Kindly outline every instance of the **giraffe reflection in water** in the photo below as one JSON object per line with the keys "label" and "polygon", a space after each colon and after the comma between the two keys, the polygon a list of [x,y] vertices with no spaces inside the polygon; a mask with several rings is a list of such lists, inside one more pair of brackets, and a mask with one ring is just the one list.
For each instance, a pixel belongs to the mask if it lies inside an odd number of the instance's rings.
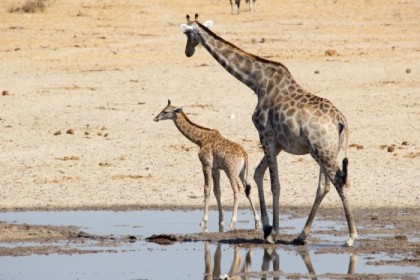
{"label": "giraffe reflection in water", "polygon": [[[254,250],[263,250],[262,262],[260,271],[252,271],[251,267],[252,261],[256,261],[253,257],[253,248],[247,248],[244,259],[241,254],[241,247],[234,245],[233,248],[234,254],[230,269],[228,273],[221,270],[222,258],[222,244],[218,243],[214,254],[213,263],[209,242],[205,242],[205,252],[204,257],[205,265],[204,280],[222,279],[225,280],[235,280],[256,279],[256,277],[261,277],[261,279],[272,279],[276,280],[280,279],[288,274],[281,271],[280,268],[280,256],[273,247],[258,248],[254,248]],[[296,251],[302,259],[306,271],[299,274],[303,274],[311,279],[318,279],[314,266],[313,266],[309,252],[305,250]],[[354,274],[357,263],[357,255],[350,253],[348,270],[342,272],[349,275]],[[273,270],[269,270],[271,266]],[[293,273],[296,277],[297,274]]]}

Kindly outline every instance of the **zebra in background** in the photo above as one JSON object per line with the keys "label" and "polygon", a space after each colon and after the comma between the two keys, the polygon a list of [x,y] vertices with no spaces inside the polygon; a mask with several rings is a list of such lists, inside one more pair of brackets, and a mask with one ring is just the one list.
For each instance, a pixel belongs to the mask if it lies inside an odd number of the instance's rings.
{"label": "zebra in background", "polygon": [[[234,4],[236,9],[236,14],[239,14],[240,12],[240,4],[241,0],[230,0],[231,8],[231,12],[233,15],[234,11]],[[256,1],[258,0],[246,0],[246,3],[249,3],[250,11],[255,12],[256,10]]]}

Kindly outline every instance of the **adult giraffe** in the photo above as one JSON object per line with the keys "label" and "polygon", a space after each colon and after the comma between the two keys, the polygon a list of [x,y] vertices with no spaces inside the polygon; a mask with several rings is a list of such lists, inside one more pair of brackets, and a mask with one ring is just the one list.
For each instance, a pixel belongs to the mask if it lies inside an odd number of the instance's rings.
{"label": "adult giraffe", "polygon": [[[213,21],[207,21],[202,24],[197,20],[198,13],[192,21],[187,14],[187,24],[181,24],[180,28],[187,37],[187,43],[185,51],[186,56],[190,57],[194,54],[196,46],[200,44],[231,74],[250,88],[256,93],[258,100],[252,119],[259,135],[264,152],[264,156],[255,171],[254,178],[258,187],[264,236],[268,242],[274,242],[279,232],[279,209],[280,187],[277,160],[277,156],[282,150],[295,155],[303,155],[309,153],[320,166],[319,182],[316,197],[307,221],[300,235],[295,240],[295,244],[304,244],[310,232],[311,226],[320,204],[330,188],[329,181],[333,183],[342,201],[348,225],[350,238],[346,241],[346,246],[352,246],[357,236],[357,232],[351,208],[346,194],[347,172],[348,161],[346,155],[342,162],[343,166],[341,170],[337,161],[337,157],[343,143],[345,152],[348,144],[348,126],[344,115],[328,100],[311,94],[298,85],[289,71],[283,64],[258,57],[242,50],[218,36],[209,29],[212,25]],[[273,201],[273,226],[270,226],[266,208],[263,187],[263,177],[267,167],[269,168]]]}

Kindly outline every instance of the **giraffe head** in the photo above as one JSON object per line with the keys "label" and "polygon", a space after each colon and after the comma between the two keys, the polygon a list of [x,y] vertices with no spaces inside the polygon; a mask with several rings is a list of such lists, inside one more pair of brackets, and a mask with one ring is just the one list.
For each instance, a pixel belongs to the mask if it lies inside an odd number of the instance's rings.
{"label": "giraffe head", "polygon": [[[181,23],[180,28],[182,31],[187,37],[187,43],[185,51],[185,53],[187,57],[191,57],[194,53],[195,51],[195,47],[201,43],[201,38],[198,31],[198,26],[197,22],[198,14],[195,14],[195,18],[194,21],[190,20],[190,16],[188,15],[186,16],[187,22],[187,24],[182,24]],[[213,21],[209,20],[206,20],[202,25],[207,28],[209,28],[213,25]]]}
{"label": "giraffe head", "polygon": [[178,113],[182,112],[182,108],[172,106],[170,100],[168,100],[168,104],[153,120],[157,122],[161,120],[175,119],[175,118]]}

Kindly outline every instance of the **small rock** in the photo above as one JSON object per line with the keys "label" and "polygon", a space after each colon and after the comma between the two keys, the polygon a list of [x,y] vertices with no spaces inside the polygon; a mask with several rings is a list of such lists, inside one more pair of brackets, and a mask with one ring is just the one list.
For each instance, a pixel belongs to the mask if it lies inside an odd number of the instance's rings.
{"label": "small rock", "polygon": [[407,236],[403,235],[396,235],[395,238],[396,240],[403,241],[407,241],[408,240]]}
{"label": "small rock", "polygon": [[403,141],[402,144],[404,146],[408,146],[408,144],[409,146],[408,141]]}
{"label": "small rock", "polygon": [[137,237],[130,235],[125,238],[129,241],[127,242],[133,243],[137,241]]}
{"label": "small rock", "polygon": [[74,134],[74,130],[70,128],[70,129],[67,130],[66,133],[72,135]]}
{"label": "small rock", "polygon": [[387,149],[388,152],[394,152],[395,148],[396,147],[390,146],[388,146]]}
{"label": "small rock", "polygon": [[2,93],[3,96],[6,96],[10,95],[8,90],[3,90]]}
{"label": "small rock", "polygon": [[318,74],[320,74],[320,72],[321,71],[317,70],[313,73]]}
{"label": "small rock", "polygon": [[411,73],[411,69],[409,68],[407,68],[405,72],[408,74]]}
{"label": "small rock", "polygon": [[351,147],[358,149],[362,149],[365,147],[363,145],[354,143],[348,146]]}
{"label": "small rock", "polygon": [[329,49],[325,51],[325,55],[328,56],[338,56],[338,52],[336,50],[332,49]]}
{"label": "small rock", "polygon": [[78,232],[76,237],[81,238],[88,238],[92,236],[88,233],[81,231]]}
{"label": "small rock", "polygon": [[54,131],[54,136],[61,135],[61,131],[59,130],[55,132]]}

